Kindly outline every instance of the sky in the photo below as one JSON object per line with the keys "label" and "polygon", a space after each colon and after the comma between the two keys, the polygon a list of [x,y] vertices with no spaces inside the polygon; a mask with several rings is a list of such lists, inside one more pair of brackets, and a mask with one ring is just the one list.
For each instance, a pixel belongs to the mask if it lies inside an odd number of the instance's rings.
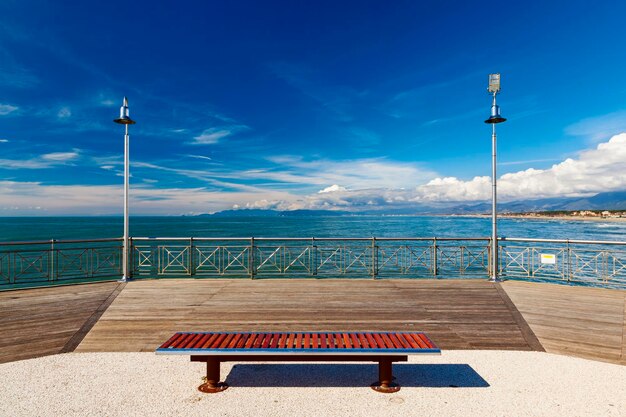
{"label": "sky", "polygon": [[502,89],[497,101],[507,122],[497,125],[499,201],[588,195],[626,189],[626,24],[625,1],[456,2],[452,1],[306,1],[58,2],[6,0],[0,3],[0,216],[61,215],[118,215],[122,213],[123,180],[123,127],[114,123],[124,96],[129,98],[130,114],[138,123],[130,127],[131,215],[171,215],[209,213],[232,208],[362,210],[387,210],[433,204],[483,201],[491,199],[491,127],[483,122],[489,116],[491,100],[486,90],[488,73],[501,73]]}

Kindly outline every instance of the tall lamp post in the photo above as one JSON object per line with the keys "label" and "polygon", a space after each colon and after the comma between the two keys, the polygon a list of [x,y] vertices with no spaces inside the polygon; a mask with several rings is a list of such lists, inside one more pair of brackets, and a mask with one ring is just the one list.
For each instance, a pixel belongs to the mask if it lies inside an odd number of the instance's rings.
{"label": "tall lamp post", "polygon": [[492,96],[491,116],[484,122],[492,125],[492,225],[491,248],[491,272],[490,281],[495,282],[499,281],[498,274],[498,252],[497,229],[497,192],[496,167],[497,147],[496,124],[501,123],[507,120],[501,116],[499,107],[496,103],[496,97],[500,89],[500,73],[494,74],[489,74],[488,91]]}
{"label": "tall lamp post", "polygon": [[124,156],[124,226],[123,249],[123,256],[122,263],[123,273],[122,282],[126,282],[129,278],[129,267],[128,263],[129,259],[129,212],[128,208],[129,204],[129,141],[128,126],[137,123],[129,117],[128,99],[124,96],[123,103],[120,109],[120,117],[114,120],[115,123],[125,125]]}

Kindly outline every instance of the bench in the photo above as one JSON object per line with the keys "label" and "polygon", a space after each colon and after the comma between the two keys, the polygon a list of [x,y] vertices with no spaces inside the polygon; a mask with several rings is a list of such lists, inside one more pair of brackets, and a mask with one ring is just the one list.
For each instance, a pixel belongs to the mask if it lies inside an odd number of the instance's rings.
{"label": "bench", "polygon": [[228,388],[227,384],[220,381],[220,362],[255,362],[282,361],[304,362],[309,361],[350,362],[377,362],[379,366],[379,378],[371,387],[376,391],[386,393],[397,392],[401,387],[393,381],[392,362],[408,361],[408,354],[440,354],[441,352],[425,334],[417,332],[351,332],[347,333],[323,332],[258,333],[240,332],[178,332],[171,337],[156,350],[157,354],[191,355],[191,362],[206,362],[207,366],[206,382],[197,388],[206,393],[220,392]]}

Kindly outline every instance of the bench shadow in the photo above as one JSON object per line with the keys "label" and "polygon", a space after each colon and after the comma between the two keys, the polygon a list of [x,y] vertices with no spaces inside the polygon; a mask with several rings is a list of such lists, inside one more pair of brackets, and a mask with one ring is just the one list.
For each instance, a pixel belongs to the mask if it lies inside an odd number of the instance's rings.
{"label": "bench shadow", "polygon": [[[235,364],[225,380],[228,385],[243,387],[359,387],[366,386],[378,379],[378,365],[362,364]],[[491,386],[472,367],[466,364],[394,364],[393,373],[400,385],[404,387],[463,387],[482,388]]]}

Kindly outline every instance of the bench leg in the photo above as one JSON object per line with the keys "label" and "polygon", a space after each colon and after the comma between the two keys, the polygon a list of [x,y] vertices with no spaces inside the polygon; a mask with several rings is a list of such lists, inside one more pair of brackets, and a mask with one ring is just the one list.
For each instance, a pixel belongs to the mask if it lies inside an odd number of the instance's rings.
{"label": "bench leg", "polygon": [[204,393],[215,393],[223,391],[227,389],[228,385],[224,382],[220,382],[220,364],[221,364],[219,359],[208,359],[207,362],[207,367],[206,382],[199,386],[198,390]]}
{"label": "bench leg", "polygon": [[396,383],[392,382],[393,378],[392,371],[392,362],[389,360],[380,360],[379,363],[379,380],[371,385],[372,389],[378,392],[385,393],[392,393],[396,392],[400,390],[400,386]]}

